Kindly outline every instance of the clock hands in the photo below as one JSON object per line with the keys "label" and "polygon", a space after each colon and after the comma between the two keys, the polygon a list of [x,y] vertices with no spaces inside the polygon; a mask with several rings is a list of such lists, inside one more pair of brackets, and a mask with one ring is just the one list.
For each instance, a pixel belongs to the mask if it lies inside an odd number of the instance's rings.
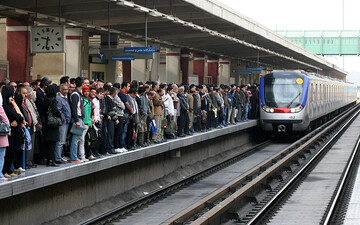
{"label": "clock hands", "polygon": [[43,37],[40,38],[46,40],[46,49],[49,50],[48,44],[50,40],[50,38],[48,37],[45,38]]}

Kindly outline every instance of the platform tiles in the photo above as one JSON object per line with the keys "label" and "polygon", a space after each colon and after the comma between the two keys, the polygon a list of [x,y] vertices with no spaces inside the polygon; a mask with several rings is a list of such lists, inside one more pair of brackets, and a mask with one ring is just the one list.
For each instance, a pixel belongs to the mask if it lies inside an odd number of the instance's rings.
{"label": "platform tiles", "polygon": [[166,152],[175,149],[188,146],[220,136],[257,126],[259,122],[258,120],[250,120],[246,122],[243,122],[220,129],[214,129],[207,132],[200,132],[193,135],[182,138],[172,139],[160,144],[156,144],[146,147],[141,148],[125,153],[106,156],[96,160],[82,163],[73,163],[63,164],[58,167],[53,167],[39,166],[26,171],[25,173],[16,178],[11,179],[6,182],[0,182],[0,199],[2,199],[55,184],[79,177],[104,170],[124,164],[142,159]]}
{"label": "platform tiles", "polygon": [[360,168],[359,166],[357,173],[355,183],[353,189],[353,190],[348,206],[347,212],[345,216],[344,223],[346,225],[359,225],[360,223]]}

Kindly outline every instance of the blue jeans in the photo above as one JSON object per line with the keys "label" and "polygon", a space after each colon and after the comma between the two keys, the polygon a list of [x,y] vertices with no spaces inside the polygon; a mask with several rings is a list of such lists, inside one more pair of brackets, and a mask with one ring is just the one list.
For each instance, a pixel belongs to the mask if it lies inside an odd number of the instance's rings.
{"label": "blue jeans", "polygon": [[[78,159],[78,148],[79,150],[80,155],[82,153],[83,155],[85,151],[84,148],[85,141],[83,137],[83,133],[82,135],[77,135],[73,134],[70,146],[70,160],[74,160]],[[83,120],[79,122],[84,126]],[[85,132],[88,130],[86,129],[83,131]]]}
{"label": "blue jeans", "polygon": [[59,127],[59,140],[60,141],[56,142],[55,151],[55,161],[60,161],[62,157],[63,147],[64,144],[65,146],[67,134],[69,124],[67,123]]}
{"label": "blue jeans", "polygon": [[0,178],[4,178],[4,176],[2,172],[4,164],[4,160],[6,149],[6,147],[0,147]]}
{"label": "blue jeans", "polygon": [[126,144],[126,139],[127,129],[129,122],[130,121],[126,121],[126,123],[124,125],[123,132],[121,136],[121,144],[125,149],[127,145]]}
{"label": "blue jeans", "polygon": [[222,110],[223,110],[224,120],[220,122],[222,123],[219,125],[225,126],[226,125],[227,113],[227,107],[224,107],[224,109],[219,109]]}
{"label": "blue jeans", "polygon": [[245,112],[242,116],[242,120],[247,120],[248,118],[249,104],[250,103],[245,103],[244,107],[245,111]]}

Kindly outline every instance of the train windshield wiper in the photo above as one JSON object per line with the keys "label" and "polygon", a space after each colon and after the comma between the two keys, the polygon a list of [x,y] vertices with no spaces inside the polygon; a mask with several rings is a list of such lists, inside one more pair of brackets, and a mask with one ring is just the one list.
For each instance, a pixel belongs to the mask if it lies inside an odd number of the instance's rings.
{"label": "train windshield wiper", "polygon": [[300,96],[301,92],[299,92],[292,100],[287,106],[286,108],[289,108],[294,101]]}

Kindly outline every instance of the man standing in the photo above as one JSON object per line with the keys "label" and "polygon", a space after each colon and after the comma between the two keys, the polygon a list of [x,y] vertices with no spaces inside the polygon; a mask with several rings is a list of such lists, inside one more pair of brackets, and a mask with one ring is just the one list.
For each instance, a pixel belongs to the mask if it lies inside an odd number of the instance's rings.
{"label": "man standing", "polygon": [[133,109],[128,101],[127,94],[130,89],[130,82],[126,81],[124,81],[121,85],[121,89],[118,95],[123,103],[125,104],[124,117],[124,126],[123,133],[121,137],[121,143],[123,147],[126,147],[126,137],[127,129],[129,122],[129,116],[133,114]]}
{"label": "man standing", "polygon": [[85,139],[81,137],[83,137],[83,133],[87,131],[84,128],[84,106],[83,102],[82,93],[81,92],[84,85],[84,81],[82,77],[77,77],[75,81],[76,88],[73,93],[72,93],[70,98],[71,108],[72,121],[76,124],[76,129],[82,129],[82,132],[79,134],[73,134],[70,146],[70,160],[74,162],[81,162],[78,158],[78,148],[80,157],[85,158],[85,147],[84,149]]}
{"label": "man standing", "polygon": [[[154,134],[153,135],[153,139],[154,143],[161,143],[162,139],[161,141],[160,133],[162,129],[161,128],[161,120],[163,116],[163,110],[162,106],[165,101],[166,100],[161,99],[161,98],[158,91],[159,89],[159,85],[157,81],[153,89],[155,92],[155,96],[153,100],[154,108],[154,117],[157,128],[157,132]],[[162,89],[159,93],[163,93]]]}
{"label": "man standing", "polygon": [[58,108],[61,116],[62,124],[59,128],[59,140],[56,144],[55,151],[55,162],[58,164],[63,164],[67,162],[63,160],[62,161],[62,157],[63,147],[66,142],[67,133],[69,124],[71,119],[71,111],[69,102],[67,97],[68,91],[68,85],[64,83],[60,85],[60,93],[58,93],[56,97],[58,104]]}

